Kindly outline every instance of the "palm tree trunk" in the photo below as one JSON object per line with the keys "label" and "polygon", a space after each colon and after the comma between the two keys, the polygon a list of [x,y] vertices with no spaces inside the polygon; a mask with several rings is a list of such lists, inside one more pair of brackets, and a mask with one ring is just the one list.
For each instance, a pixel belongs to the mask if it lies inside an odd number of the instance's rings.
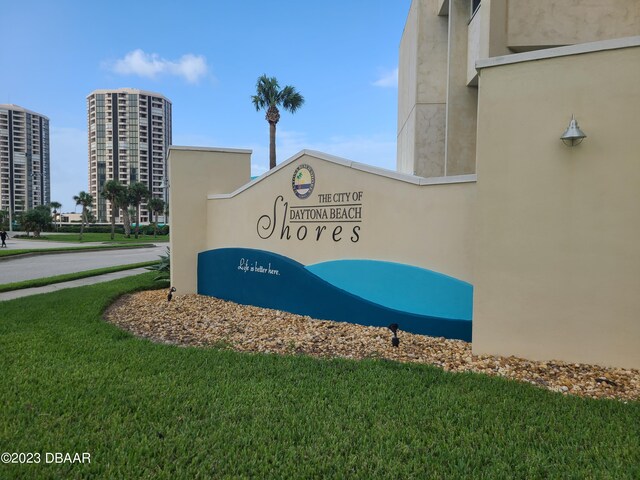
{"label": "palm tree trunk", "polygon": [[135,235],[135,239],[138,239],[139,232],[139,228],[140,210],[140,204],[136,205],[136,220]]}
{"label": "palm tree trunk", "polygon": [[115,204],[112,200],[112,206],[111,225],[111,240],[114,240],[115,230],[115,223],[116,209]]}
{"label": "palm tree trunk", "polygon": [[270,128],[270,169],[275,168],[276,164],[276,146],[275,142],[276,136],[276,124],[273,122],[269,122]]}
{"label": "palm tree trunk", "polygon": [[154,239],[157,238],[157,230],[158,216],[158,212],[157,209],[154,213],[155,220],[154,225]]}
{"label": "palm tree trunk", "polygon": [[83,205],[83,208],[81,216],[82,217],[81,220],[80,238],[78,239],[82,240],[82,239],[84,228],[86,217],[86,209]]}
{"label": "palm tree trunk", "polygon": [[123,213],[124,227],[124,233],[126,237],[126,238],[130,238],[130,234],[131,222],[128,210],[128,207],[124,207],[126,208],[122,208]]}

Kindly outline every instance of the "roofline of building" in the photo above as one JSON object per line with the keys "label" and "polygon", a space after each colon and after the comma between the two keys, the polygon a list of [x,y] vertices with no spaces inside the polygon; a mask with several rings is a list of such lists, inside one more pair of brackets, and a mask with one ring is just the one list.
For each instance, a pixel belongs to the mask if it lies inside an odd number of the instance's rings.
{"label": "roofline of building", "polygon": [[87,99],[95,94],[120,93],[139,94],[160,97],[166,100],[171,103],[171,100],[164,95],[157,92],[127,87],[122,88],[108,89],[97,89],[93,91],[86,96]]}
{"label": "roofline of building", "polygon": [[321,152],[312,150],[302,150],[277,166],[239,188],[233,192],[226,194],[214,194],[208,195],[207,199],[226,199],[234,197],[282,169],[286,168],[292,163],[296,161],[303,156],[306,155],[335,164],[395,180],[420,186],[433,185],[440,185],[462,183],[473,183],[477,181],[476,174],[428,178],[407,174],[349,160]]}
{"label": "roofline of building", "polygon": [[633,36],[614,39],[584,43],[560,47],[544,49],[527,52],[511,54],[503,56],[498,56],[485,59],[481,59],[476,62],[476,70],[480,71],[481,69],[505,65],[546,59],[560,57],[627,48],[640,46],[640,36]]}
{"label": "roofline of building", "polygon": [[0,104],[0,109],[4,109],[8,110],[17,111],[28,113],[30,114],[39,116],[45,119],[49,120],[50,119],[46,116],[42,114],[25,108],[18,105],[12,104]]}
{"label": "roofline of building", "polygon": [[174,150],[181,151],[199,151],[210,152],[233,153],[238,153],[251,154],[253,150],[247,149],[242,149],[222,147],[211,147],[189,146],[182,146],[170,145],[168,149],[168,153]]}

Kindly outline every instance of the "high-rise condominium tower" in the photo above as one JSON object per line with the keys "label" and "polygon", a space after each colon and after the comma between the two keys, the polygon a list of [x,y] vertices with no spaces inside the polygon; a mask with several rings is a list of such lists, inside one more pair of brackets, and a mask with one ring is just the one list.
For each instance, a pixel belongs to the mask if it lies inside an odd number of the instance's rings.
{"label": "high-rise condominium tower", "polygon": [[[94,197],[94,212],[99,222],[111,222],[111,203],[102,196],[103,185],[110,180],[117,180],[124,185],[140,182],[146,185],[152,196],[166,200],[166,154],[171,141],[172,103],[161,94],[129,88],[112,90],[96,90],[87,97],[89,157],[89,193]],[[141,223],[152,220],[144,202],[141,206]]]}
{"label": "high-rise condominium tower", "polygon": [[8,104],[0,104],[0,209],[12,213],[25,211],[50,202],[50,170],[49,141],[49,121],[47,117],[16,105]]}

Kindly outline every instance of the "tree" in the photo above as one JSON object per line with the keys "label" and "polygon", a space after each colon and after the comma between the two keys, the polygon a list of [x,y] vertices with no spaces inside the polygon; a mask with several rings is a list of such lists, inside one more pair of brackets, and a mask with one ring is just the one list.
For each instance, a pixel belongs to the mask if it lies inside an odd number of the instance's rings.
{"label": "tree", "polygon": [[134,219],[136,215],[136,208],[133,206],[131,206],[131,197],[129,191],[127,196],[129,203],[130,201],[129,206],[127,210],[130,223],[134,223],[132,219]]}
{"label": "tree", "polygon": [[82,239],[85,223],[87,224],[89,223],[88,216],[88,209],[92,207],[93,203],[93,196],[88,193],[84,191],[80,191],[78,195],[74,196],[73,199],[76,203],[76,205],[82,205],[82,220],[80,232],[80,241]]}
{"label": "tree", "polygon": [[157,236],[157,231],[158,215],[163,212],[165,205],[164,201],[162,199],[153,197],[149,199],[147,206],[149,211],[153,213],[155,217],[154,222],[154,238],[158,237]]}
{"label": "tree", "polygon": [[140,211],[140,207],[141,203],[149,197],[149,191],[147,187],[143,183],[137,182],[132,184],[128,187],[130,203],[136,210],[136,219],[135,238],[138,239],[139,231]]}
{"label": "tree", "polygon": [[52,201],[54,202],[50,202],[49,206],[53,211],[54,224],[56,228],[56,230],[58,229],[58,225],[56,221],[55,220],[57,216],[58,210],[62,208],[62,204],[56,201]]}
{"label": "tree", "polygon": [[130,206],[130,198],[129,191],[127,187],[123,185],[120,194],[117,199],[118,208],[122,210],[123,218],[123,223],[124,235],[128,238],[130,238],[131,228],[131,216],[129,212]]}
{"label": "tree", "polygon": [[45,205],[40,205],[23,213],[21,218],[21,222],[25,231],[29,232],[33,231],[36,238],[40,236],[40,232],[50,226],[52,218],[49,206]]}
{"label": "tree", "polygon": [[120,205],[120,200],[123,196],[126,188],[116,180],[109,180],[104,185],[102,194],[111,204],[111,240],[114,240],[115,232],[115,221]]}
{"label": "tree", "polygon": [[4,230],[10,229],[9,228],[10,216],[8,210],[0,210],[0,228]]}
{"label": "tree", "polygon": [[262,75],[258,80],[256,86],[256,95],[252,95],[252,100],[257,112],[262,109],[266,110],[265,118],[268,122],[270,127],[270,170],[276,166],[276,147],[275,143],[276,131],[276,125],[280,119],[279,106],[293,114],[304,104],[304,99],[302,95],[296,91],[295,87],[287,85],[281,91],[276,77],[269,77]]}

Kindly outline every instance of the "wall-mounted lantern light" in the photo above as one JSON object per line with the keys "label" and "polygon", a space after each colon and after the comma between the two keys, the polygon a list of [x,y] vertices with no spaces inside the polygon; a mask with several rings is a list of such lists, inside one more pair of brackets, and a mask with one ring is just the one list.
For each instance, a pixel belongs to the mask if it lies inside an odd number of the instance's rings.
{"label": "wall-mounted lantern light", "polygon": [[580,144],[585,137],[586,139],[586,134],[580,129],[574,115],[572,115],[572,118],[568,127],[565,131],[563,135],[560,137],[564,144],[568,146],[574,146]]}

